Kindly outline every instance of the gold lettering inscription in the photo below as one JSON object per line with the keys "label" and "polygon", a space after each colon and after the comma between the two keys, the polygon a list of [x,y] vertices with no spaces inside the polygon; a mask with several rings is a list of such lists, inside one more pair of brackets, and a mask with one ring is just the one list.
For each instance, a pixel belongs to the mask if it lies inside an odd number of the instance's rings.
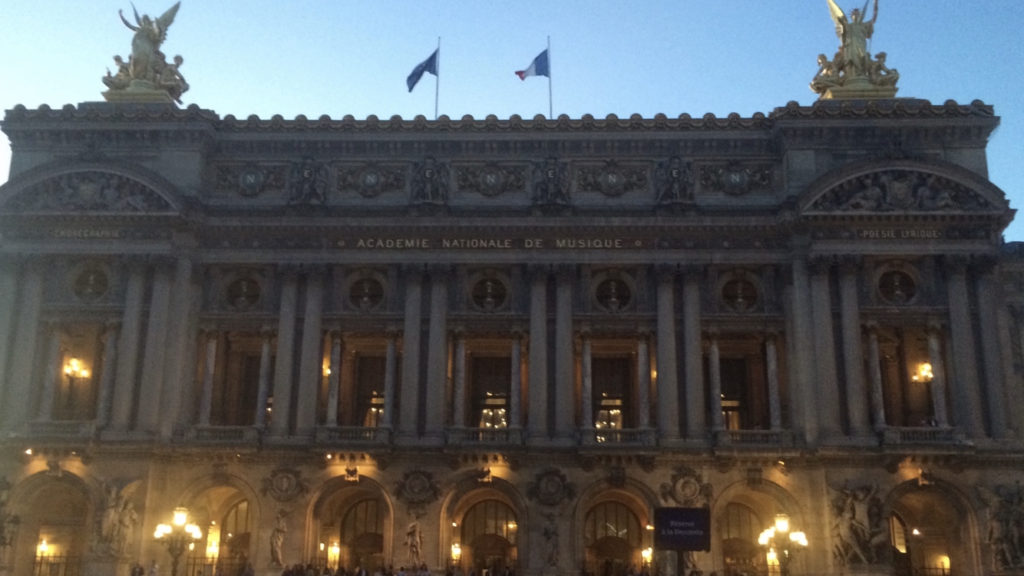
{"label": "gold lettering inscription", "polygon": [[358,238],[356,245],[358,248],[379,249],[427,249],[431,248],[431,240],[427,238]]}
{"label": "gold lettering inscription", "polygon": [[861,239],[873,240],[880,239],[888,239],[927,240],[941,239],[943,236],[941,231],[936,229],[862,229],[857,231],[857,237]]}

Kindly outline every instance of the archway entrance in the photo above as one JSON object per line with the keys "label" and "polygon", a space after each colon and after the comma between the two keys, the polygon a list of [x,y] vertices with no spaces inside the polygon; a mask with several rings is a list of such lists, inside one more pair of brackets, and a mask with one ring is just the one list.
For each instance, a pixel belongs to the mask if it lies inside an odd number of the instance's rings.
{"label": "archway entrance", "polygon": [[465,564],[478,576],[503,574],[506,569],[514,570],[517,562],[517,549],[518,520],[513,509],[503,501],[495,499],[489,499],[478,502],[469,508],[463,518],[461,529],[461,538]]}
{"label": "archway entrance", "polygon": [[586,552],[586,571],[597,576],[624,576],[632,572],[639,572],[643,562],[641,554],[643,535],[639,519],[627,505],[616,501],[606,501],[594,505],[587,513],[584,523],[584,544]]}
{"label": "archway entrance", "polygon": [[954,499],[937,487],[926,484],[909,489],[899,494],[892,504],[892,511],[889,522],[892,563],[895,576],[910,576],[922,574],[972,573],[974,562],[969,545],[971,541],[969,517]]}
{"label": "archway entrance", "polygon": [[64,477],[42,479],[40,484],[25,500],[25,506],[19,515],[20,523],[16,530],[16,544],[13,551],[15,562],[13,573],[19,574],[75,576],[81,573],[83,560],[91,530],[86,529],[91,525],[91,509],[87,494],[78,482]]}
{"label": "archway entrance", "polygon": [[319,528],[315,543],[317,547],[315,557],[320,568],[326,567],[336,571],[340,567],[350,572],[359,567],[371,574],[385,568],[385,535],[391,522],[391,513],[386,501],[373,487],[356,486],[344,486],[324,496],[316,509],[316,521]]}
{"label": "archway entrance", "polygon": [[185,576],[197,576],[201,574],[241,574],[247,562],[257,563],[252,556],[254,533],[257,525],[255,511],[243,492],[232,486],[215,486],[200,493],[193,501],[190,511],[190,519],[202,528],[204,539],[197,543],[185,559]]}

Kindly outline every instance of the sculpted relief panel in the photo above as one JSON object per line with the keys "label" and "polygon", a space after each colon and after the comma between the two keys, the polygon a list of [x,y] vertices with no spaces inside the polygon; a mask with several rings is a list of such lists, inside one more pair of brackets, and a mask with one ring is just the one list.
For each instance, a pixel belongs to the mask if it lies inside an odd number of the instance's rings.
{"label": "sculpted relief panel", "polygon": [[45,180],[29,187],[6,202],[5,211],[17,213],[36,212],[119,212],[142,213],[165,212],[174,210],[169,202],[142,182],[117,174],[92,170],[65,174]]}
{"label": "sculpted relief panel", "polygon": [[819,196],[810,207],[808,211],[837,212],[936,212],[979,211],[993,208],[992,203],[980,194],[959,183],[938,175],[911,170],[896,169],[865,174],[841,182]]}

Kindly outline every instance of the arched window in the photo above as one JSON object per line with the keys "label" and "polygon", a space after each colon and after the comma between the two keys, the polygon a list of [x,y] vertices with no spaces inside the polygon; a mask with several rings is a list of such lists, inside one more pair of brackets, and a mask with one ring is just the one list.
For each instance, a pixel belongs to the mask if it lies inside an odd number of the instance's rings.
{"label": "arched window", "polygon": [[477,574],[482,574],[485,569],[494,574],[501,574],[506,566],[515,569],[517,558],[517,543],[518,521],[514,510],[508,504],[496,499],[488,499],[475,504],[468,510],[463,518],[461,532],[461,542],[464,557]]}
{"label": "arched window", "polygon": [[757,544],[758,536],[764,527],[758,515],[748,506],[738,503],[730,503],[726,507],[720,521],[723,556],[727,574],[757,573],[757,568],[764,564],[763,555]]}
{"label": "arched window", "polygon": [[620,502],[608,501],[596,505],[589,510],[584,521],[584,538],[587,556],[587,570],[597,576],[621,576],[628,573],[631,567],[637,571],[643,561],[640,555],[643,539],[640,521],[630,508]]}
{"label": "arched window", "polygon": [[365,499],[357,502],[348,509],[342,518],[339,537],[341,545],[339,561],[341,565],[353,567],[360,566],[371,572],[383,565],[383,539],[385,511],[379,499]]}
{"label": "arched window", "polygon": [[[240,500],[228,509],[219,522],[218,565],[222,571],[233,570],[241,570],[248,558],[251,537],[250,514],[249,504],[247,500]],[[205,555],[204,551],[197,550],[195,555]]]}

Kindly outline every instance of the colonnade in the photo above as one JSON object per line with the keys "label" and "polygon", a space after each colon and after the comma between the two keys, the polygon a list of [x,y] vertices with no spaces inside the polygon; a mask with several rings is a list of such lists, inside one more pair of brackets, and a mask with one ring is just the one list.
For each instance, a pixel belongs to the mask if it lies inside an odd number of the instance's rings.
{"label": "colonnade", "polygon": [[[219,330],[216,319],[201,320],[200,290],[191,258],[126,259],[119,317],[103,323],[95,424],[107,434],[141,434],[168,437],[186,425],[210,426]],[[788,264],[790,278],[782,293],[787,372],[780,374],[779,333],[768,329],[763,336],[769,423],[772,430],[788,426],[808,444],[839,436],[868,436],[887,427],[876,320],[861,310],[861,268],[856,260],[794,257]],[[634,421],[639,429],[651,428],[651,413],[659,444],[705,440],[709,431],[723,430],[717,332],[713,319],[702,319],[703,266],[655,265],[653,326],[635,337],[637,397]],[[593,425],[590,368],[592,335],[575,320],[574,266],[528,266],[527,331],[508,330],[511,377],[509,427],[523,427],[528,442],[567,443]],[[381,330],[387,348],[384,425],[394,430],[396,442],[442,443],[446,426],[466,427],[466,330],[448,326],[451,274],[446,266],[402,266],[402,331]],[[934,372],[930,385],[935,426],[957,426],[968,437],[1006,438],[1013,430],[1005,400],[1003,350],[1009,346],[1000,332],[996,266],[955,256],[944,260],[946,314],[928,321],[926,350]],[[261,325],[258,396],[253,420],[258,428],[267,425],[266,400],[274,398],[268,431],[271,436],[311,436],[319,425],[338,426],[344,329],[325,316],[326,272],[285,266],[280,272],[276,327]],[[31,418],[42,422],[53,417],[54,388],[62,355],[60,318],[50,313],[45,290],[46,261],[0,261],[0,372],[4,377],[3,418],[8,427]],[[576,400],[576,341],[581,342],[581,397]],[[321,383],[326,333],[331,370],[325,391]],[[526,406],[520,406],[521,358],[526,357]],[[450,346],[454,348],[454,372],[449,379]],[[326,392],[326,419],[318,410]],[[784,422],[783,406],[789,401],[789,422]],[[655,381],[646,359],[653,356]],[[195,375],[197,360],[205,369]]]}

